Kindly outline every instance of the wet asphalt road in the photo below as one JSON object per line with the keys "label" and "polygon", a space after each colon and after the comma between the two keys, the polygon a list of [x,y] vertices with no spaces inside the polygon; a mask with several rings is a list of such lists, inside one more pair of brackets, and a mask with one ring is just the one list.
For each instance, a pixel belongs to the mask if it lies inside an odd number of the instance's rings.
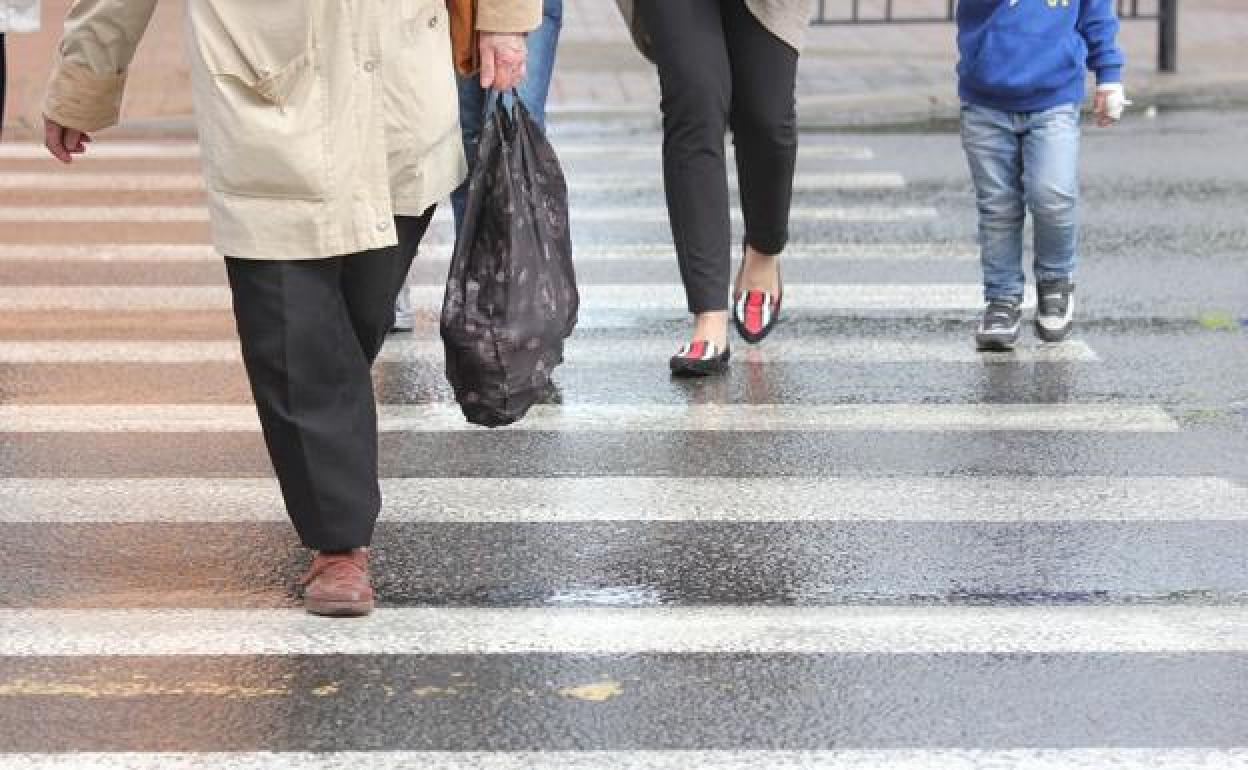
{"label": "wet asphalt road", "polygon": [[[194,158],[91,158],[66,175],[46,162],[0,152],[0,390],[0,628],[0,767],[786,767],[1248,767],[1248,669],[1248,491],[1248,124],[1243,113],[1174,113],[1085,134],[1078,341],[1042,350],[1030,337],[1017,355],[977,356],[970,339],[978,277],[972,199],[956,135],[940,133],[805,136],[786,282],[786,323],[757,351],[739,344],[729,377],[695,384],[668,379],[665,360],[687,330],[669,287],[679,279],[668,243],[654,136],[559,134],[572,191],[579,277],[592,296],[553,395],[548,423],[495,433],[408,423],[382,434],[382,469],[390,501],[376,536],[375,581],[386,611],[515,609],[520,650],[479,651],[490,630],[446,630],[453,643],[433,651],[392,651],[371,621],[349,622],[320,649],[258,647],[241,621],[234,650],[188,635],[178,654],[111,654],[108,617],[142,640],[173,610],[190,624],[210,609],[297,615],[294,579],[307,560],[283,519],[258,433],[231,423],[232,409],[251,403],[233,348],[220,262],[202,252],[203,224],[150,222],[137,208],[198,207]],[[794,649],[742,631],[707,650],[690,641],[719,634],[692,614],[677,638],[658,631],[630,652],[575,644],[560,652],[560,625],[543,612],[723,608],[743,614],[764,606],[807,608],[833,624]],[[436,351],[434,305],[424,302],[416,332],[395,337],[375,376],[379,401],[391,408],[450,403]],[[1057,650],[994,623],[1006,611],[1042,621],[1056,607],[1117,614]],[[21,216],[50,202],[119,208],[108,222],[33,222]],[[733,430],[748,406],[811,416],[803,429]],[[438,224],[412,275],[418,285],[442,281],[449,228]],[[883,613],[862,647],[847,647],[835,611],[861,606]],[[911,609],[934,610],[930,648],[915,649],[902,629]],[[715,421],[656,428],[653,415],[666,408],[717,409]],[[855,428],[818,410],[830,406],[878,410],[886,424]],[[984,610],[989,646],[963,637],[950,613]],[[198,420],[185,430],[130,423],[141,407]],[[614,408],[618,426],[577,422],[577,409]],[[979,407],[1013,410],[1009,426],[976,417]],[[38,654],[69,638],[84,645],[71,653]],[[1072,407],[1089,423],[1050,424]],[[92,408],[123,407],[101,423]]]}

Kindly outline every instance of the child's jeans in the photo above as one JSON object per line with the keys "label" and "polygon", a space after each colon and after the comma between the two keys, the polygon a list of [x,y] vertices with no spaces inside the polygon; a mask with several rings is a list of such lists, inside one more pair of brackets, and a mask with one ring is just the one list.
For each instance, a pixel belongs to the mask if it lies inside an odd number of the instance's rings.
{"label": "child's jeans", "polygon": [[964,106],[961,113],[961,136],[976,191],[985,300],[1023,297],[1025,280],[1022,262],[1025,210],[1031,209],[1034,229],[1035,273],[1038,281],[1071,280],[1076,264],[1078,179],[1077,174],[1080,128],[1079,106],[1071,104],[1031,113],[1013,113],[977,106]]}

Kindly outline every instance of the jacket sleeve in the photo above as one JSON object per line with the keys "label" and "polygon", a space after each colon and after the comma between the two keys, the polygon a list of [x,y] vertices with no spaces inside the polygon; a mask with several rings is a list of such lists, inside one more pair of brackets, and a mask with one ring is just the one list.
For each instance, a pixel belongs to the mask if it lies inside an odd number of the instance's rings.
{"label": "jacket sleeve", "polygon": [[139,41],[147,27],[158,0],[75,0],[69,11],[44,102],[44,114],[58,124],[84,131],[94,131],[116,124],[119,120],[121,103],[127,72]]}
{"label": "jacket sleeve", "polygon": [[542,0],[479,0],[477,23],[477,30],[485,32],[513,33],[528,32],[540,26],[542,18]]}
{"label": "jacket sleeve", "polygon": [[1078,29],[1086,42],[1088,50],[1087,67],[1096,74],[1097,84],[1120,83],[1122,70],[1125,63],[1125,57],[1117,42],[1119,23],[1116,14],[1114,0],[1083,0],[1078,21]]}

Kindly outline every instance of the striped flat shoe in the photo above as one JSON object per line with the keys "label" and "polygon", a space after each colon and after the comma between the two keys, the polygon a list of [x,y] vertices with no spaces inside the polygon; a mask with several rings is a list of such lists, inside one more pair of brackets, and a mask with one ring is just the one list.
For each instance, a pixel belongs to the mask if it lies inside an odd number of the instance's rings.
{"label": "striped flat shoe", "polygon": [[782,294],[773,295],[768,292],[757,290],[748,290],[737,293],[734,299],[733,319],[739,334],[747,343],[754,344],[761,342],[772,330],[779,318],[782,300]]}
{"label": "striped flat shoe", "polygon": [[677,354],[670,359],[670,366],[673,376],[706,376],[721,373],[727,370],[730,357],[730,350],[726,348],[721,352],[715,343],[704,340],[695,340],[680,349]]}

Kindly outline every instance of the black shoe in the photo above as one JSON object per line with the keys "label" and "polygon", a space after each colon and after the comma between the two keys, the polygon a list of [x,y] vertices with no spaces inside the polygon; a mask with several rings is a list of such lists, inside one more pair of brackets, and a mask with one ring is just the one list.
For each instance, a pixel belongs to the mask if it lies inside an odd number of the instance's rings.
{"label": "black shoe", "polygon": [[982,351],[1011,351],[1017,343],[1020,335],[1021,321],[1021,300],[1017,298],[1002,298],[990,300],[982,315],[975,337],[977,348]]}
{"label": "black shoe", "polygon": [[730,350],[726,348],[721,352],[714,343],[704,340],[696,340],[684,346],[670,361],[671,373],[676,376],[705,376],[722,373],[727,370],[730,357]]}
{"label": "black shoe", "polygon": [[1059,342],[1069,336],[1073,325],[1074,301],[1074,283],[1063,281],[1040,282],[1037,287],[1037,311],[1035,321],[1035,328],[1038,337],[1045,342]]}

